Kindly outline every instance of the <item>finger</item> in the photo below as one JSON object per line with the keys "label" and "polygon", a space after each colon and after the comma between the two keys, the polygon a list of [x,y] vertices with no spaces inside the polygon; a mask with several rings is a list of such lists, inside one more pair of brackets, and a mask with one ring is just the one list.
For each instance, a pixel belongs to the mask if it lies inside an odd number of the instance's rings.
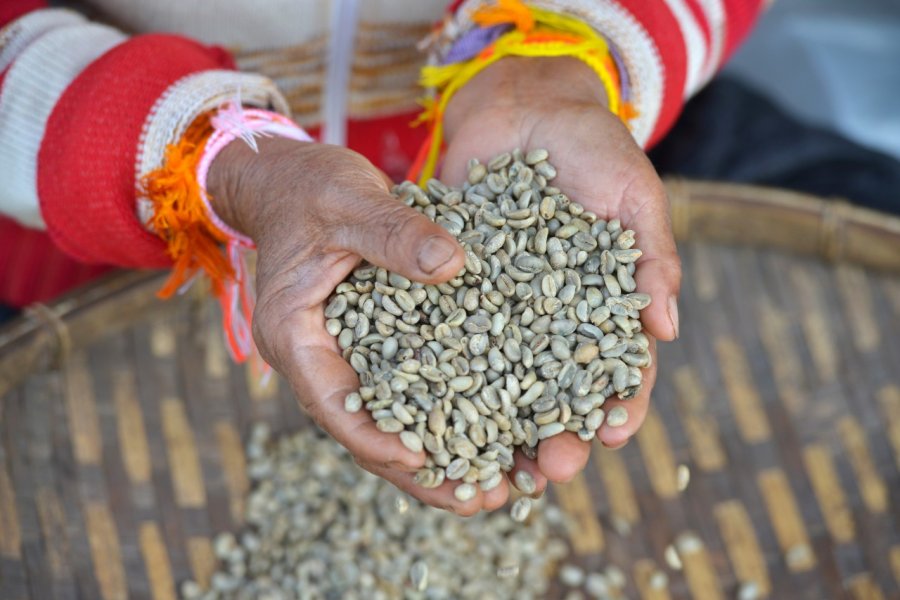
{"label": "finger", "polygon": [[603,445],[603,447],[609,450],[618,450],[625,447],[627,445],[631,438],[627,438],[615,444],[608,444],[601,442]]}
{"label": "finger", "polygon": [[483,492],[483,509],[487,511],[493,511],[505,505],[509,498],[510,493],[509,484],[505,476],[498,485],[490,490]]}
{"label": "finger", "polygon": [[368,192],[364,202],[357,203],[338,228],[338,235],[341,245],[372,263],[398,273],[412,280],[427,283],[438,283],[454,277],[464,265],[465,257],[462,247],[449,232],[420,213],[402,203],[385,192]]}
{"label": "finger", "polygon": [[[509,473],[509,481],[515,486],[517,472],[523,471],[530,474],[535,484],[535,491],[530,496],[537,498],[543,495],[548,482],[547,477],[542,473],[536,460],[531,459],[526,456],[518,449],[514,455],[515,466]],[[519,491],[524,493],[523,489]]]}
{"label": "finger", "polygon": [[454,490],[462,482],[445,480],[441,485],[435,488],[425,488],[417,484],[414,479],[415,475],[376,464],[361,463],[362,466],[374,474],[385,479],[406,493],[431,506],[449,511],[462,516],[471,516],[481,511],[484,504],[484,494],[476,484],[476,494],[472,499],[462,502],[455,497]]}
{"label": "finger", "polygon": [[561,434],[541,441],[539,446],[537,460],[540,470],[547,479],[556,482],[566,482],[571,480],[586,466],[590,452],[590,444],[580,440],[575,433],[565,432]]}
{"label": "finger", "polygon": [[486,493],[475,483],[476,495],[473,499],[463,502],[459,501],[454,494],[454,489],[463,483],[459,481],[446,481],[436,488],[426,489],[414,482],[414,474],[395,470],[378,465],[361,464],[364,468],[390,481],[397,487],[427,504],[453,512],[462,516],[470,516],[482,510],[494,510],[504,505],[509,497],[509,488],[506,479]]}
{"label": "finger", "polygon": [[611,426],[608,422],[604,422],[596,435],[604,446],[614,449],[624,446],[630,438],[641,426],[649,409],[651,392],[655,383],[657,371],[656,366],[656,342],[651,337],[650,344],[650,351],[653,358],[653,362],[650,367],[643,369],[643,382],[639,393],[634,397],[628,400],[623,400],[612,398],[603,403],[603,409],[608,417],[613,407],[622,406],[628,412],[628,419],[623,425],[616,427]]}
{"label": "finger", "polygon": [[268,357],[273,364],[290,382],[301,403],[316,423],[350,451],[358,460],[413,472],[424,464],[424,452],[413,453],[401,443],[398,434],[380,432],[366,409],[351,414],[344,409],[344,401],[347,395],[359,388],[358,376],[343,358],[334,348],[324,345],[304,345],[303,339],[316,338],[310,332],[324,331],[324,318],[320,310],[300,311],[278,325],[280,333],[274,346],[274,356]]}
{"label": "finger", "polygon": [[664,341],[671,341],[677,337],[679,324],[677,298],[681,282],[681,265],[674,242],[668,210],[668,202],[662,184],[657,182],[643,183],[630,186],[624,199],[624,206],[635,206],[634,212],[628,215],[627,226],[635,230],[638,246],[644,253],[638,261],[635,277],[638,290],[651,296],[651,304],[641,312],[641,319],[650,334]]}

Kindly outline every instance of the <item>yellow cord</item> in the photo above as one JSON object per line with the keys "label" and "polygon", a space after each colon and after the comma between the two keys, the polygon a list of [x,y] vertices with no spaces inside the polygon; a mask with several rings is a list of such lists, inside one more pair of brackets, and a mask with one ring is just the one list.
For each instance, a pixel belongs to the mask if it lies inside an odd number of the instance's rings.
{"label": "yellow cord", "polygon": [[[427,66],[422,69],[421,85],[441,91],[437,104],[428,108],[421,118],[431,120],[433,124],[430,148],[420,176],[420,182],[423,186],[434,174],[439,157],[443,138],[443,117],[447,106],[454,94],[485,68],[508,56],[535,57],[562,57],[567,56],[581,60],[597,74],[607,94],[609,109],[613,114],[619,115],[621,102],[620,91],[605,63],[609,50],[603,38],[593,33],[591,40],[579,35],[565,35],[587,27],[580,23],[569,23],[564,32],[540,29],[529,34],[513,31],[503,36],[474,59],[467,62],[438,66]],[[545,20],[541,18],[539,22],[543,24]]]}
{"label": "yellow cord", "polygon": [[472,15],[473,21],[482,26],[510,24],[517,28],[505,34],[470,61],[437,66],[426,66],[422,70],[420,83],[425,87],[435,89],[439,94],[436,102],[430,99],[423,101],[424,110],[418,120],[432,122],[431,144],[419,178],[420,185],[424,185],[434,174],[441,150],[443,138],[443,117],[447,106],[454,94],[485,68],[507,56],[536,57],[571,57],[581,60],[597,74],[607,94],[609,111],[626,121],[634,114],[630,105],[622,103],[618,82],[608,65],[610,52],[605,39],[591,27],[577,18],[527,5],[520,0],[500,0],[497,6],[484,7]]}

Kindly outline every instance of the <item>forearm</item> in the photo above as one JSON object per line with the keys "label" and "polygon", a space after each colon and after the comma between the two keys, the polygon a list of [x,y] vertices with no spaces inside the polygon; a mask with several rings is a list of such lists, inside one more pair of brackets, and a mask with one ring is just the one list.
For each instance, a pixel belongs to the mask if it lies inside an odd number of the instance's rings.
{"label": "forearm", "polygon": [[[255,240],[261,240],[269,232],[280,225],[277,218],[272,218],[270,213],[279,207],[264,201],[265,191],[277,184],[272,177],[272,173],[282,173],[284,177],[291,177],[298,165],[312,165],[313,161],[305,160],[303,156],[316,151],[311,143],[278,137],[257,138],[258,152],[254,150],[240,140],[236,140],[227,145],[213,162],[209,172],[207,187],[214,211],[229,226]],[[327,177],[327,173],[322,173],[320,177]]]}

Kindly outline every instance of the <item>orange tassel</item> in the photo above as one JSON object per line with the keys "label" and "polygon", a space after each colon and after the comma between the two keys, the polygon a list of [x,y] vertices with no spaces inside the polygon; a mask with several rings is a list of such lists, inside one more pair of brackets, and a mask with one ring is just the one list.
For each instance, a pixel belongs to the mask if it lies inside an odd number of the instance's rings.
{"label": "orange tassel", "polygon": [[429,132],[419,149],[415,158],[406,175],[406,180],[411,181],[417,181],[421,173],[429,152],[432,143],[433,132]]}
{"label": "orange tassel", "polygon": [[504,24],[514,24],[517,30],[526,33],[532,30],[535,24],[535,19],[528,7],[520,0],[499,0],[498,5],[484,7],[475,12],[472,16],[473,21],[482,27],[487,27]]}
{"label": "orange tassel", "polygon": [[566,43],[574,45],[580,44],[584,42],[584,38],[577,35],[562,32],[548,31],[535,31],[535,32],[525,36],[522,41],[526,44],[530,44],[551,43],[555,42]]}
{"label": "orange tassel", "polygon": [[631,120],[637,117],[640,113],[634,107],[630,102],[623,102],[621,106],[619,117],[623,120],[628,124]]}
{"label": "orange tassel", "polygon": [[153,203],[154,213],[149,223],[158,236],[166,242],[168,255],[173,259],[173,270],[163,287],[157,294],[160,298],[169,298],[200,271],[206,273],[211,280],[214,293],[218,296],[222,291],[224,281],[235,274],[220,245],[228,239],[208,219],[200,197],[200,189],[196,177],[197,167],[202,156],[205,144],[213,132],[209,113],[200,117],[191,124],[181,139],[167,148],[164,165],[144,176],[141,182],[142,191]]}

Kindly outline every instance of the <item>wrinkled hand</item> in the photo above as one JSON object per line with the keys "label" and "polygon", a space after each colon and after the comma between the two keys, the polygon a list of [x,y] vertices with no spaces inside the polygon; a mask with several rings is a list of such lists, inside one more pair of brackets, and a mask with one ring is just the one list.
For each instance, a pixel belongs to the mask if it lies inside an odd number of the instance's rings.
{"label": "wrinkled hand", "polygon": [[398,435],[380,432],[367,410],[347,414],[344,409],[344,396],[360,387],[357,375],[341,355],[336,342],[325,330],[324,305],[331,293],[363,259],[425,284],[451,280],[464,265],[464,252],[449,233],[389,194],[388,180],[361,155],[343,148],[278,139],[260,139],[258,156],[240,141],[230,144],[215,161],[210,173],[209,188],[217,213],[230,225],[254,238],[258,249],[257,276],[257,306],[253,320],[254,336],[263,358],[288,380],[301,403],[317,424],[348,449],[360,465],[428,504],[466,515],[503,505],[509,492],[504,485],[462,504],[452,494],[457,482],[447,482],[435,489],[423,489],[412,481],[415,471],[424,464],[424,453],[413,454],[400,443]]}
{"label": "wrinkled hand", "polygon": [[[661,181],[645,155],[620,120],[607,111],[605,93],[595,74],[578,60],[563,58],[559,59],[507,58],[489,67],[458,92],[448,106],[446,121],[448,148],[440,178],[450,185],[459,185],[465,180],[467,160],[475,156],[483,162],[516,146],[524,150],[546,148],[559,174],[552,184],[603,219],[620,218],[624,227],[636,230],[637,247],[643,250],[636,274],[637,290],[651,294],[652,304],[642,312],[641,319],[651,339],[652,366],[644,371],[644,384],[640,393],[629,401],[611,400],[604,404],[606,411],[619,403],[629,411],[629,421],[617,429],[604,424],[597,436],[606,447],[621,448],[640,426],[646,414],[656,374],[656,347],[652,337],[668,341],[678,336],[677,297],[682,275],[668,216],[668,202]],[[541,442],[537,463],[521,457],[516,466],[533,473],[541,490],[549,480],[567,481],[585,467],[591,444],[580,441],[574,433],[566,433]]]}

